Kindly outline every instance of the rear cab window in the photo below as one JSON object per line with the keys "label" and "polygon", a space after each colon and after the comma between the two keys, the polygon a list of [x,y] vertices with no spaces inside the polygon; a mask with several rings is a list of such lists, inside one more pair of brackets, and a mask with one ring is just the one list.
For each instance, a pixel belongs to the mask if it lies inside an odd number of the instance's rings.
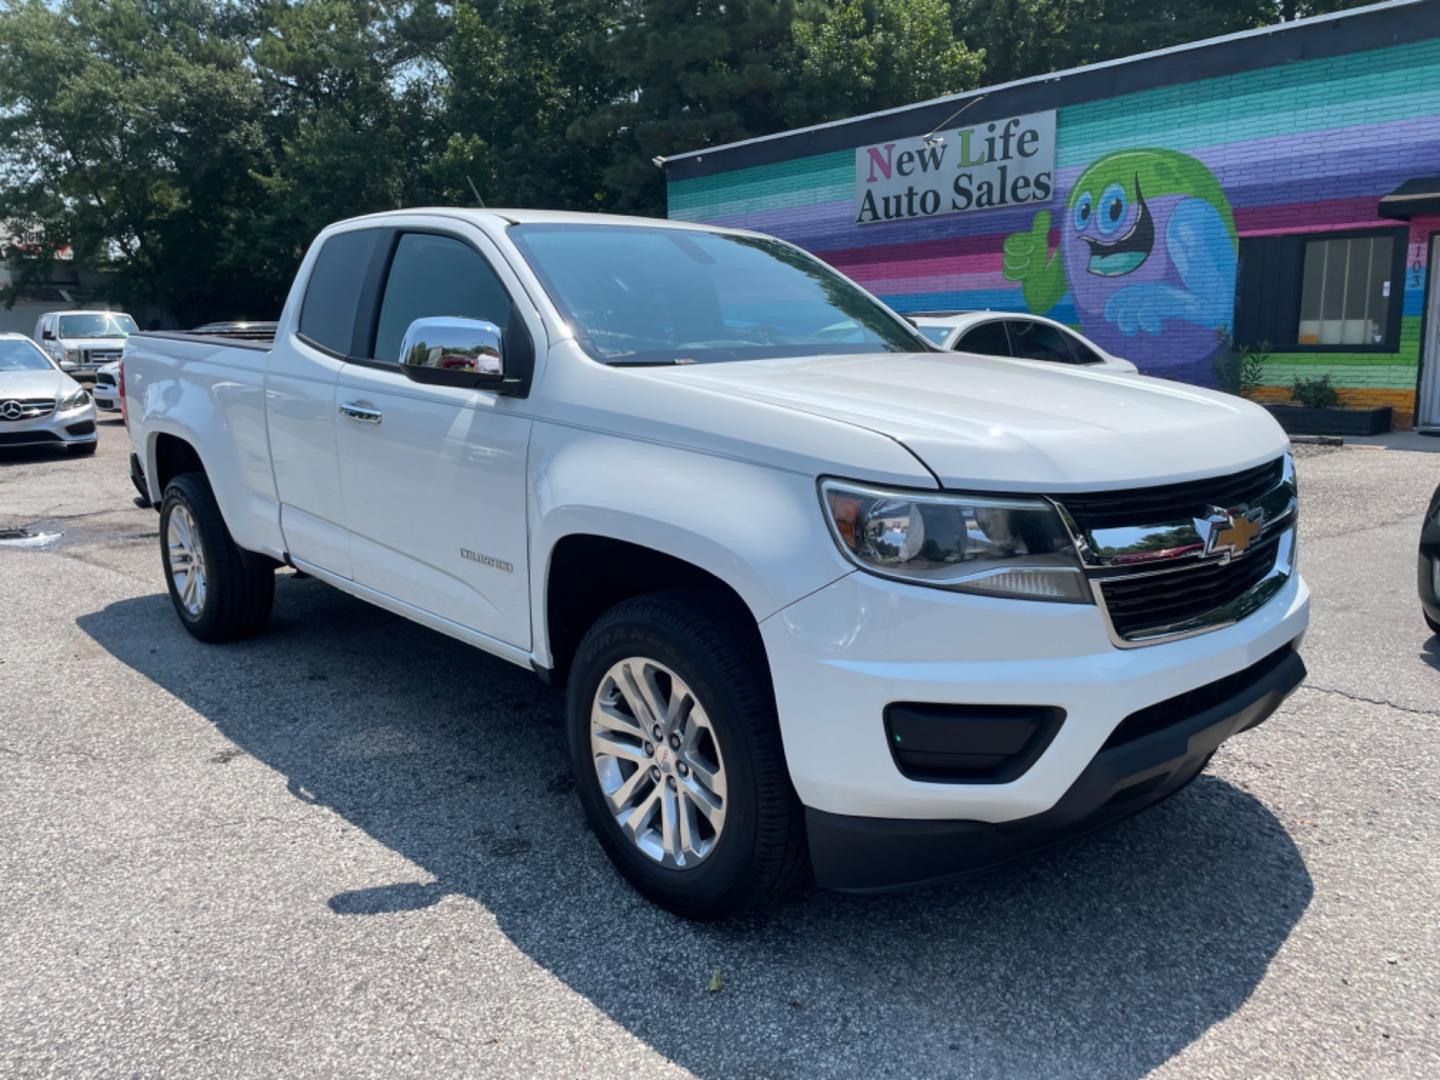
{"label": "rear cab window", "polygon": [[339,357],[348,356],[353,351],[357,312],[365,280],[378,243],[385,230],[365,229],[336,234],[326,239],[313,266],[300,312],[298,333],[307,342]]}

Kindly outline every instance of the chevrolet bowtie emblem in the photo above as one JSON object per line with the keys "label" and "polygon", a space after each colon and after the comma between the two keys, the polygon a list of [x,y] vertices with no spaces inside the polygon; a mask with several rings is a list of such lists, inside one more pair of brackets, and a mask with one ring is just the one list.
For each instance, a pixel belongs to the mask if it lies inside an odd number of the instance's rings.
{"label": "chevrolet bowtie emblem", "polygon": [[1261,532],[1264,515],[1263,508],[1249,509],[1243,507],[1229,510],[1213,506],[1206,518],[1195,520],[1197,531],[1204,543],[1204,555],[1209,556],[1221,556],[1223,561],[1244,555]]}

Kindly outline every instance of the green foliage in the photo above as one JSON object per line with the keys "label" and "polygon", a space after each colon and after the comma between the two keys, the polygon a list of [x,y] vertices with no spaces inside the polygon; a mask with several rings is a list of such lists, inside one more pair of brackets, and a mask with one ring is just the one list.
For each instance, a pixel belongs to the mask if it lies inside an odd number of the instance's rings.
{"label": "green foliage", "polygon": [[573,136],[583,145],[606,155],[601,177],[616,210],[654,214],[663,208],[663,176],[651,163],[652,157],[680,150],[730,142],[784,127],[784,98],[793,76],[794,52],[792,28],[796,19],[795,0],[641,0],[617,5],[619,17],[602,44],[611,71],[617,76],[613,100],[572,125]]}
{"label": "green foliage", "polygon": [[1265,368],[1271,356],[1270,343],[1264,340],[1257,346],[1237,347],[1228,332],[1222,329],[1217,334],[1220,344],[1212,360],[1212,367],[1218,388],[1238,396],[1253,399],[1263,384]]}
{"label": "green foliage", "polygon": [[785,110],[791,124],[808,124],[937,97],[978,85],[984,57],[953,37],[948,3],[941,0],[842,0],[838,3],[808,3],[793,28],[798,66],[796,84]]}
{"label": "green foliage", "polygon": [[[239,9],[193,0],[67,0],[54,6],[41,0],[24,0],[0,12],[0,220],[10,232],[37,231],[55,248],[69,243],[80,266],[115,269],[121,296],[158,298],[177,311],[200,311],[207,296],[225,292],[242,308],[258,298],[235,248],[243,208],[261,196],[251,173],[267,161],[263,95],[242,48],[248,20]],[[21,263],[21,284],[45,271],[46,254]]]}
{"label": "green foliage", "polygon": [[1339,407],[1340,399],[1336,388],[1332,386],[1328,375],[1322,375],[1317,377],[1296,379],[1292,388],[1292,399],[1303,407],[1318,409]]}
{"label": "green foliage", "polygon": [[984,82],[990,84],[1088,64],[1311,15],[1364,5],[1368,0],[1064,0],[953,0],[951,7],[956,37],[985,52]]}
{"label": "green foliage", "polygon": [[610,0],[514,0],[506,3],[473,3],[456,6],[453,30],[439,55],[442,71],[442,123],[447,141],[429,168],[441,202],[473,205],[472,182],[487,205],[600,210],[611,204],[603,185],[602,171],[615,159],[605,140],[576,141],[571,130],[609,108],[626,91],[617,66],[603,45],[617,31],[620,5]]}

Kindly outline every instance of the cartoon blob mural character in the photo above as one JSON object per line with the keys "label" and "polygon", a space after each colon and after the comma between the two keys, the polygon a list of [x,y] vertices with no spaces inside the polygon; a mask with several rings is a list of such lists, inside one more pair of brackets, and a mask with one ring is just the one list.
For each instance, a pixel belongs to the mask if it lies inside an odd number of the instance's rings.
{"label": "cartoon blob mural character", "polygon": [[[1113,153],[1095,162],[1080,175],[1067,199],[1058,251],[1049,253],[1050,211],[1037,212],[1029,231],[1011,235],[1004,243],[1004,276],[1022,284],[1026,305],[1031,312],[1044,313],[1071,293],[1084,332],[1107,350],[1123,356],[1136,351],[1143,368],[1160,373],[1203,361],[1217,349],[1217,330],[1231,328],[1237,261],[1237,239],[1231,207],[1214,175],[1198,159],[1170,150],[1140,149]],[[1148,342],[1136,335],[1163,335],[1163,340]]]}

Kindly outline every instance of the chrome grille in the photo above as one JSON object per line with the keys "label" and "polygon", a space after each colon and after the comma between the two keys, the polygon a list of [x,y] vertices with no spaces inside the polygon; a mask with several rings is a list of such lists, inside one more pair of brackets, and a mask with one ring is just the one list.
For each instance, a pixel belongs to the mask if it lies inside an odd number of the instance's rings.
{"label": "chrome grille", "polygon": [[1293,571],[1296,503],[1293,465],[1288,455],[1256,467],[1210,479],[1132,490],[1058,496],[1054,499],[1073,534],[1096,600],[1106,617],[1114,644],[1123,647],[1151,644],[1227,626],[1256,610],[1278,592]]}
{"label": "chrome grille", "polygon": [[1064,496],[1060,499],[1076,524],[1084,531],[1179,521],[1203,515],[1209,506],[1231,507],[1257,500],[1272,490],[1282,481],[1286,460],[1278,458],[1271,462],[1231,475],[1147,488]]}
{"label": "chrome grille", "polygon": [[1244,558],[1223,563],[1217,560],[1202,561],[1181,569],[1098,581],[1112,627],[1129,641],[1144,637],[1169,627],[1184,625],[1238,599],[1270,573],[1276,563],[1281,538],[1277,533],[1257,544]]}
{"label": "chrome grille", "polygon": [[122,350],[117,348],[94,348],[84,350],[85,362],[91,364],[102,364],[121,359]]}
{"label": "chrome grille", "polygon": [[56,398],[0,398],[0,422],[14,422],[33,419],[54,413],[56,405]]}

